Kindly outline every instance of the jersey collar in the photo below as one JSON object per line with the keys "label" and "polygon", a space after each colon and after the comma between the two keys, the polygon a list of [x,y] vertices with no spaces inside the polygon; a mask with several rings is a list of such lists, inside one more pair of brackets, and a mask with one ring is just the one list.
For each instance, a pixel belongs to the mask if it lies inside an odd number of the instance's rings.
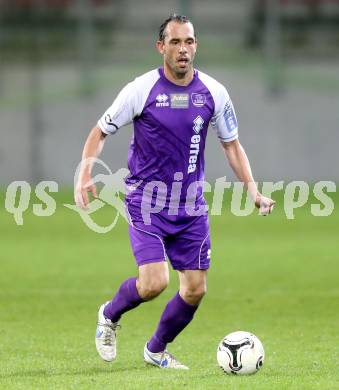
{"label": "jersey collar", "polygon": [[189,84],[185,86],[178,85],[172,82],[166,78],[163,67],[159,67],[158,70],[160,76],[163,81],[170,86],[173,87],[180,89],[186,89],[190,87],[196,80],[198,76],[198,72],[195,68],[193,78]]}

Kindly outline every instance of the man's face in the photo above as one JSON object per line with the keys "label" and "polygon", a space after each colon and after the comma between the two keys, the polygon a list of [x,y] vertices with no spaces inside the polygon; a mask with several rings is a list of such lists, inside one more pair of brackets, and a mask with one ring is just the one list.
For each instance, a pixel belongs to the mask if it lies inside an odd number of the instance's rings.
{"label": "man's face", "polygon": [[172,72],[178,75],[185,75],[190,70],[191,70],[197,46],[196,40],[194,36],[194,30],[191,23],[179,23],[172,20],[167,26],[165,30],[165,37],[164,41],[158,41],[157,44],[158,51],[164,56],[164,61],[168,66]]}

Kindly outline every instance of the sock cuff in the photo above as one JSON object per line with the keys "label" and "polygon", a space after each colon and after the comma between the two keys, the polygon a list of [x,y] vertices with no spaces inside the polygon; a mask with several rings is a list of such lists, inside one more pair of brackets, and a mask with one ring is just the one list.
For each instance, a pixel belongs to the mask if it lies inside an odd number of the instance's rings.
{"label": "sock cuff", "polygon": [[158,339],[158,337],[154,334],[151,339],[151,340],[147,342],[147,348],[150,352],[155,353],[163,352],[166,348],[166,343],[165,343]]}
{"label": "sock cuff", "polygon": [[136,285],[137,278],[135,277],[131,278],[130,278],[125,281],[126,285],[126,288],[129,300],[132,302],[138,302],[142,301],[142,300],[138,292]]}
{"label": "sock cuff", "polygon": [[192,305],[188,303],[180,296],[179,292],[176,293],[175,299],[183,310],[187,312],[193,313],[197,310],[199,305]]}

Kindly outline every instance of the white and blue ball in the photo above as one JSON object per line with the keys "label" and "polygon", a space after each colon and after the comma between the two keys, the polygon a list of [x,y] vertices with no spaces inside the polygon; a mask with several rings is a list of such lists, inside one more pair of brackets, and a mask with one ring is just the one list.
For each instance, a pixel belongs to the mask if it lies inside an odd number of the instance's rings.
{"label": "white and blue ball", "polygon": [[263,365],[265,355],[263,346],[260,340],[253,333],[242,331],[237,331],[229,334],[220,341],[217,351],[217,360],[219,365],[227,375],[228,374],[247,375],[256,373]]}

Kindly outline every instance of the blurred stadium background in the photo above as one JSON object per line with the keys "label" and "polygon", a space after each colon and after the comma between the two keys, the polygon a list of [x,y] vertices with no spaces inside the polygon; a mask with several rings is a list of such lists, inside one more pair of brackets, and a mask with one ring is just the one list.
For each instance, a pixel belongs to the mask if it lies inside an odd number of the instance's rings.
{"label": "blurred stadium background", "polygon": [[[234,102],[239,120],[241,139],[248,152],[257,180],[300,180],[313,181],[324,179],[337,181],[339,177],[338,131],[339,115],[339,0],[216,0],[168,0],[164,2],[152,0],[0,0],[0,134],[0,186],[15,180],[35,182],[42,180],[55,180],[61,185],[68,186],[72,184],[75,169],[80,159],[82,146],[89,130],[113,100],[120,88],[133,78],[160,64],[161,60],[154,47],[159,25],[172,12],[187,14],[194,22],[200,45],[196,59],[196,67],[211,74],[226,85]],[[103,158],[113,170],[126,166],[126,155],[132,129],[125,128],[107,142]],[[207,150],[207,181],[230,173],[225,164],[215,136],[210,132]]]}

